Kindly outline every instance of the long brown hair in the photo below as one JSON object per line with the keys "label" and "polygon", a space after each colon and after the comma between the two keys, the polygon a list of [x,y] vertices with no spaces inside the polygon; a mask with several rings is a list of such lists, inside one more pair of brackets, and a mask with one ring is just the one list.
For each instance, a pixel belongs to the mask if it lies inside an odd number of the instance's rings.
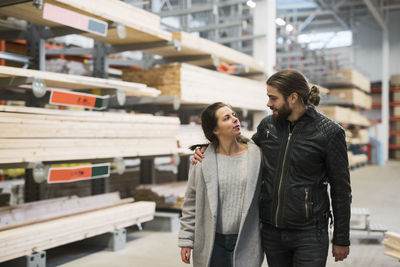
{"label": "long brown hair", "polygon": [[319,102],[320,102],[319,89],[318,87],[314,85],[310,88],[310,87],[306,78],[301,72],[291,69],[286,69],[278,72],[274,74],[268,79],[266,83],[271,86],[275,87],[286,99],[291,93],[296,92],[299,96],[304,105],[309,106],[318,106]]}
{"label": "long brown hair", "polygon": [[[216,102],[206,107],[201,113],[201,125],[205,136],[211,144],[212,144],[216,147],[218,146],[219,142],[218,143],[218,138],[214,133],[215,128],[216,128],[218,123],[218,119],[216,115],[217,110],[225,106],[233,110],[233,108],[229,105],[222,102]],[[251,140],[245,137],[241,135],[237,137],[238,142],[245,143],[246,143]],[[197,146],[195,145],[190,147],[190,149],[194,150]]]}

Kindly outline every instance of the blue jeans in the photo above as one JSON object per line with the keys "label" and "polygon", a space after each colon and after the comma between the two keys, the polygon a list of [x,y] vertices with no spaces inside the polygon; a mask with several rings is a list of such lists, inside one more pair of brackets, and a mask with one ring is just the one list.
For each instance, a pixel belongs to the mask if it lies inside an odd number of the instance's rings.
{"label": "blue jeans", "polygon": [[269,224],[263,224],[262,231],[262,242],[264,253],[266,254],[268,265],[270,267],[322,267],[326,266],[326,261],[328,253],[329,242],[328,229],[328,224],[323,225],[309,230],[297,230],[279,229]]}
{"label": "blue jeans", "polygon": [[238,235],[234,234],[230,235],[225,235],[217,233],[216,232],[215,239],[210,263],[210,267],[229,267],[233,266],[233,254],[236,244]]}

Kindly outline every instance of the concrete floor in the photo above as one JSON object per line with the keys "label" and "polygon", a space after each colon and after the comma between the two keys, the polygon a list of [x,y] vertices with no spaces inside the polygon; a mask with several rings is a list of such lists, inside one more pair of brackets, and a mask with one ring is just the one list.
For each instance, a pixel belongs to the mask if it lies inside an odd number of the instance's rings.
{"label": "concrete floor", "polygon": [[[176,245],[177,239],[177,234],[145,231],[128,231],[128,245],[121,251],[113,252],[76,243],[48,251],[48,266],[77,267],[135,267],[170,267],[189,266],[180,262],[179,249]],[[353,207],[362,207],[369,208],[371,212],[371,222],[385,224],[390,231],[400,232],[400,161],[391,161],[385,167],[368,166],[357,169],[351,172],[351,176],[353,192]],[[333,258],[329,255],[327,267],[339,267],[346,266],[359,267],[400,266],[399,262],[383,254],[384,250],[383,244],[368,244],[354,240],[349,258],[345,262],[335,263]],[[268,266],[265,262],[263,266]]]}

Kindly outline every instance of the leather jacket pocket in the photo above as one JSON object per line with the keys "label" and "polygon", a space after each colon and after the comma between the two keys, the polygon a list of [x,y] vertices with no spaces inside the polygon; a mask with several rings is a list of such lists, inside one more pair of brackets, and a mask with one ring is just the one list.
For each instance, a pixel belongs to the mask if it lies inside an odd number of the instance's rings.
{"label": "leather jacket pocket", "polygon": [[313,205],[312,198],[311,194],[312,192],[311,188],[307,187],[305,188],[304,189],[304,198],[305,214],[305,218],[307,222],[312,216]]}

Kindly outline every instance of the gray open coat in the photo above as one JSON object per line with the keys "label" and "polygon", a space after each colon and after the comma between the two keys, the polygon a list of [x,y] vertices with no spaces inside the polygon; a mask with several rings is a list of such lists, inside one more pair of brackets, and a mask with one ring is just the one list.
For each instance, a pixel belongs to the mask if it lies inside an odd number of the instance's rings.
{"label": "gray open coat", "polygon": [[[195,165],[191,165],[189,173],[189,179],[182,209],[181,228],[179,234],[178,247],[189,247],[193,248],[193,266],[198,267],[205,267],[209,266],[215,237],[218,206],[218,186],[217,175],[216,154],[214,146],[210,145],[205,152],[205,156],[202,162]],[[234,261],[233,266],[238,267],[260,267],[264,258],[261,245],[261,237],[259,223],[259,205],[261,153],[259,147],[252,143],[248,143],[248,179],[243,207],[242,214],[237,242],[234,252]]]}

